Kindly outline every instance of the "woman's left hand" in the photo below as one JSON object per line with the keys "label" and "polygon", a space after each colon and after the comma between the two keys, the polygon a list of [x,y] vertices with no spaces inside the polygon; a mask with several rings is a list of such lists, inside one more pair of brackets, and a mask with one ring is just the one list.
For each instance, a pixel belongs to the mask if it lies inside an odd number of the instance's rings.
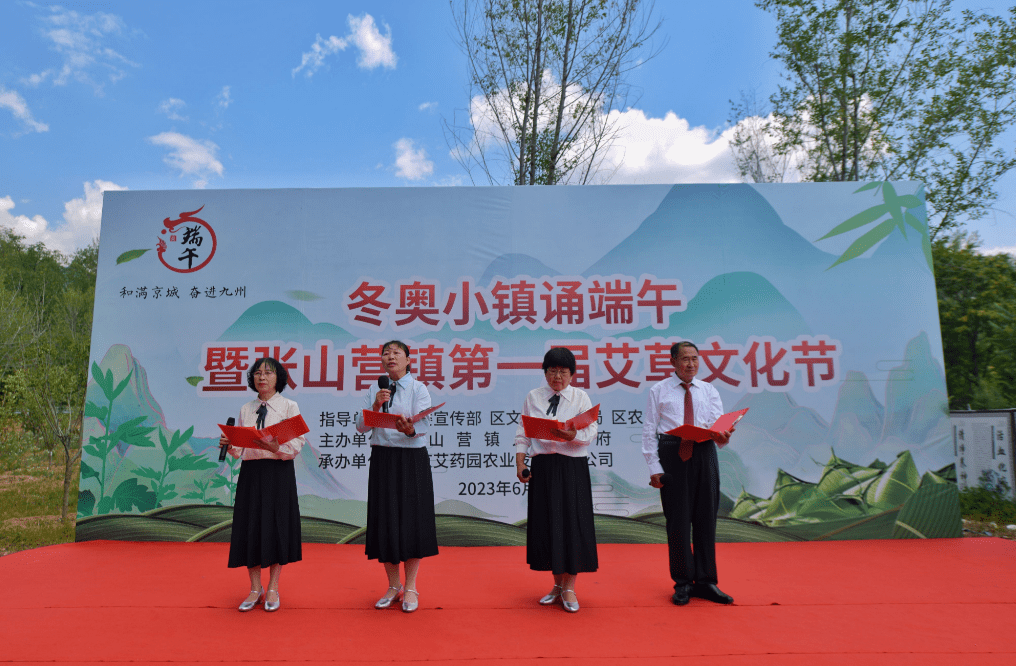
{"label": "woman's left hand", "polygon": [[415,436],[415,427],[412,421],[411,421],[406,417],[402,415],[398,415],[396,422],[396,429],[401,433],[409,437]]}
{"label": "woman's left hand", "polygon": [[264,448],[273,453],[278,453],[280,446],[279,442],[269,433],[261,431],[261,436],[257,441],[264,446]]}
{"label": "woman's left hand", "polygon": [[718,435],[713,438],[715,443],[720,446],[726,445],[729,441],[732,433],[734,429],[732,427],[730,431],[725,431],[719,435]]}
{"label": "woman's left hand", "polygon": [[552,429],[551,432],[554,436],[559,438],[565,441],[570,441],[574,440],[577,434],[577,430],[573,429],[567,430],[556,429]]}

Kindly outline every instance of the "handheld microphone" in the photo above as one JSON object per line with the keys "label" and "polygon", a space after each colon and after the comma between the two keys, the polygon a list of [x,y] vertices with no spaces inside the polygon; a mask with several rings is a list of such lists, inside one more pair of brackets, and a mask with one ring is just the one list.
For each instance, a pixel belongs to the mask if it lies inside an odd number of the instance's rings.
{"label": "handheld microphone", "polygon": [[666,486],[670,484],[673,480],[673,475],[669,473],[663,473],[660,478],[660,483]]}
{"label": "handheld microphone", "polygon": [[[222,462],[225,460],[227,454],[228,446],[221,446],[219,456],[217,461]],[[228,426],[233,426],[235,423],[235,417],[228,417],[226,424]]]}
{"label": "handheld microphone", "polygon": [[523,479],[528,479],[531,475],[530,469],[527,467],[522,471],[521,475]]}
{"label": "handheld microphone", "polygon": [[[384,390],[389,389],[390,381],[388,375],[383,375],[378,378],[377,382],[379,389]],[[382,406],[382,412],[388,413],[388,402],[384,402]]]}

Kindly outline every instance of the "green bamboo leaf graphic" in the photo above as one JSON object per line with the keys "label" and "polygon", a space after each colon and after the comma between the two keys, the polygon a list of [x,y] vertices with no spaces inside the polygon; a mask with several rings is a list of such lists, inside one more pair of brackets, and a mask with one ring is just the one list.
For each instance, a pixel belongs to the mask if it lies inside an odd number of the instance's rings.
{"label": "green bamboo leaf graphic", "polygon": [[149,467],[140,466],[133,471],[136,475],[142,478],[146,478],[156,480],[160,480],[162,476],[161,472]]}
{"label": "green bamboo leaf graphic", "polygon": [[152,248],[147,248],[145,249],[138,249],[125,252],[118,256],[116,260],[116,264],[121,264],[138,258],[142,256]]}
{"label": "green bamboo leaf graphic", "polygon": [[869,208],[853,216],[835,227],[825,235],[817,240],[816,242],[859,228],[877,220],[890,211],[886,204],[881,204],[876,206]]}
{"label": "green bamboo leaf graphic", "polygon": [[826,271],[841,263],[857,257],[861,255],[877,243],[889,235],[895,225],[893,220],[889,219],[864,234],[851,244],[848,248]]}
{"label": "green bamboo leaf graphic", "polygon": [[923,201],[916,195],[901,195],[897,197],[897,202],[902,208],[907,209],[917,208],[923,205]]}
{"label": "green bamboo leaf graphic", "polygon": [[89,401],[85,404],[84,415],[86,417],[92,417],[104,420],[107,415],[107,408],[101,407]]}
{"label": "green bamboo leaf graphic", "polygon": [[201,376],[190,376],[185,378],[188,383],[193,386],[197,386],[204,378]]}
{"label": "green bamboo leaf graphic", "polygon": [[856,194],[865,191],[878,188],[882,186],[882,181],[875,181],[865,184],[853,192]]}

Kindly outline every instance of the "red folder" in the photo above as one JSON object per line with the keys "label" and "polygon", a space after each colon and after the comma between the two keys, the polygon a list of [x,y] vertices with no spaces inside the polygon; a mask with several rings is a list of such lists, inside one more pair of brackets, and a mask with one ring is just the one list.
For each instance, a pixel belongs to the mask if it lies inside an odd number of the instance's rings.
{"label": "red folder", "polygon": [[530,438],[554,441],[566,441],[550,432],[555,429],[562,430],[569,430],[573,429],[577,431],[585,428],[597,420],[600,406],[599,404],[563,423],[557,420],[522,415],[522,419],[525,435]]}
{"label": "red folder", "polygon": [[[385,413],[364,409],[363,415],[365,426],[373,428],[378,427],[382,428],[395,429],[397,420],[400,415],[389,413]],[[442,403],[411,417],[407,417],[411,422],[415,423],[444,406],[447,403]]]}
{"label": "red folder", "polygon": [[725,414],[718,418],[714,424],[708,429],[690,425],[683,425],[666,432],[666,434],[697,442],[701,442],[713,439],[718,435],[731,430],[734,426],[749,410],[748,408]]}
{"label": "red folder", "polygon": [[262,438],[264,434],[271,434],[279,444],[283,444],[308,432],[309,428],[302,416],[298,415],[267,427],[260,431],[253,427],[230,426],[219,424],[217,425],[233,446],[241,448],[254,448],[268,450],[257,440]]}

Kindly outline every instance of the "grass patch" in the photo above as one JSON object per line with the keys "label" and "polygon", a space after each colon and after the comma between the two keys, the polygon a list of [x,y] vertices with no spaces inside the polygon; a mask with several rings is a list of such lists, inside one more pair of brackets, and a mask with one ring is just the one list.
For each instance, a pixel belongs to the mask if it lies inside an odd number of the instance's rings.
{"label": "grass patch", "polygon": [[74,517],[76,513],[77,491],[77,465],[70,495],[69,520],[65,523],[61,522],[60,517],[63,488],[63,452],[56,454],[52,465],[48,464],[48,453],[35,450],[21,455],[16,461],[4,457],[3,471],[0,475],[0,555],[43,546],[74,541]]}

